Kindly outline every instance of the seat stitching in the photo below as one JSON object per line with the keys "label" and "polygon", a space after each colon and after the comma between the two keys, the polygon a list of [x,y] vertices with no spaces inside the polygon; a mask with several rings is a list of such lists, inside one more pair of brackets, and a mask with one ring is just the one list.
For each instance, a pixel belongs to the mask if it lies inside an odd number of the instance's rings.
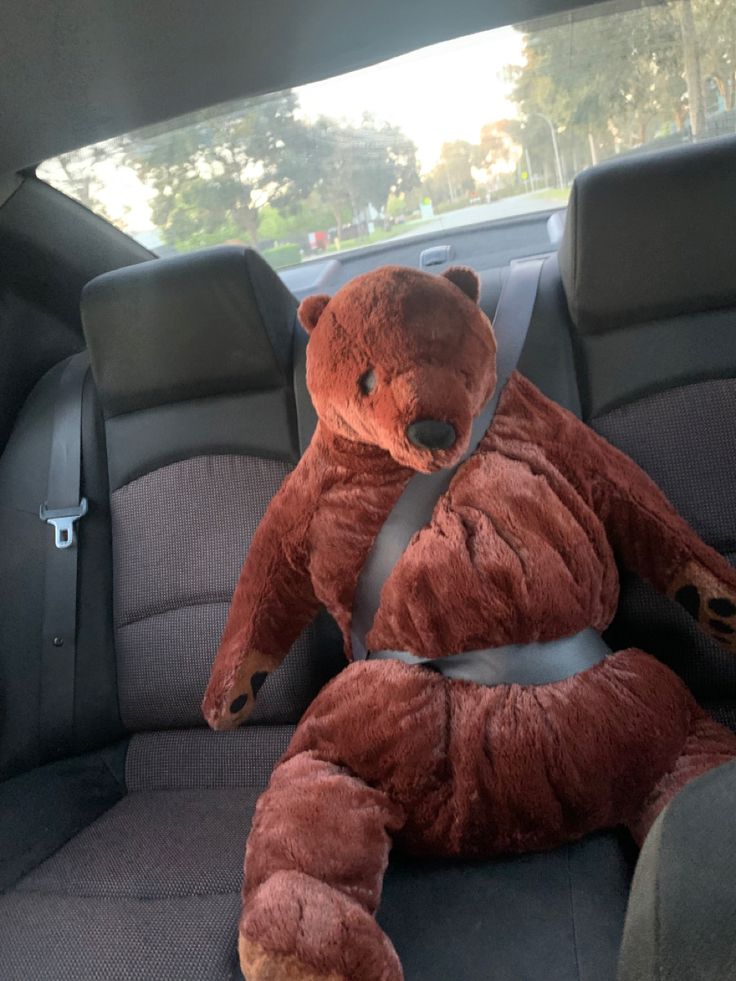
{"label": "seat stitching", "polygon": [[231,593],[223,594],[222,598],[212,599],[207,599],[170,606],[162,610],[158,610],[154,613],[148,613],[133,617],[116,623],[116,629],[120,629],[169,614],[169,613],[188,609],[192,609],[204,606],[210,606],[225,605],[229,604],[232,597]]}
{"label": "seat stitching", "polygon": [[5,896],[13,894],[18,895],[34,895],[75,899],[97,898],[102,899],[148,901],[185,899],[224,896],[240,896],[240,889],[209,890],[202,892],[197,891],[177,893],[124,894],[93,891],[67,891],[59,889],[37,887],[33,888],[21,887],[16,886],[4,894]]}

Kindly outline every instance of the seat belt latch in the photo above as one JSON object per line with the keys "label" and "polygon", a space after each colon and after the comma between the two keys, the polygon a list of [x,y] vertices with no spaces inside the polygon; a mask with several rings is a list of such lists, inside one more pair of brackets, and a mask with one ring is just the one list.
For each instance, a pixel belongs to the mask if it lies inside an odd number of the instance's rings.
{"label": "seat belt latch", "polygon": [[70,548],[74,543],[74,523],[88,513],[88,502],[86,497],[82,497],[78,506],[71,508],[49,509],[45,503],[39,508],[39,516],[41,520],[53,526],[55,531],[55,547],[59,549]]}

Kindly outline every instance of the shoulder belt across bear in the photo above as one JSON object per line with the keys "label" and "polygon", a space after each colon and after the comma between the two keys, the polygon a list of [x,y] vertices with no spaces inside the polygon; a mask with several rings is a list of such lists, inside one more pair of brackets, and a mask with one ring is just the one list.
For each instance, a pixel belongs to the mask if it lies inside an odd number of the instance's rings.
{"label": "shoulder belt across bear", "polygon": [[546,256],[512,262],[493,320],[498,343],[497,384],[493,395],[473,424],[468,450],[457,466],[429,474],[415,473],[381,527],[359,577],[353,606],[351,634],[353,653],[356,659],[393,659],[426,668],[449,678],[487,686],[506,684],[540,685],[563,680],[600,662],[611,651],[597,632],[590,627],[573,636],[545,642],[522,644],[455,653],[439,658],[421,658],[405,651],[366,652],[365,641],[379,606],[382,588],[415,533],[427,524],[439,499],[446,491],[459,467],[472,455],[491,424],[503,388],[517,365],[532,316],[542,267]]}

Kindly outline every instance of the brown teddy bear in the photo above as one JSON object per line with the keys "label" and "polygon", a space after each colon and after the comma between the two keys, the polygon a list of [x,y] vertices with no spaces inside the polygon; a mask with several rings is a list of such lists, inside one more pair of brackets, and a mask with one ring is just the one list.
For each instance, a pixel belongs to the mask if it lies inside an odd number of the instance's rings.
{"label": "brown teddy bear", "polygon": [[[246,858],[240,957],[247,980],[398,981],[403,975],[396,953],[374,919],[392,838],[414,853],[478,857],[554,847],[606,826],[626,825],[640,843],[658,812],[687,781],[736,755],[736,736],[706,716],[677,676],[648,654],[629,648],[550,684],[475,684],[389,656],[355,662],[323,689],[301,722],[257,807]],[[261,684],[323,604],[343,630],[347,657],[351,659],[351,613],[360,571],[387,516],[415,471],[430,472],[457,464],[469,444],[471,425],[495,387],[495,342],[490,323],[477,305],[478,279],[472,271],[455,267],[439,277],[392,266],[358,277],[334,295],[305,299],[298,314],[309,334],[307,381],[320,420],[309,449],[270,505],[243,568],[204,703],[205,716],[215,729],[232,728],[247,719]],[[506,385],[489,429],[473,454],[461,465],[426,526],[414,536],[386,582],[366,646],[374,652],[407,652],[427,659],[514,644],[555,641],[591,628],[603,632],[615,615],[619,586],[617,560],[687,607],[705,631],[736,651],[736,570],[698,538],[639,467],[515,372]],[[433,439],[422,438],[426,421],[436,422]]]}

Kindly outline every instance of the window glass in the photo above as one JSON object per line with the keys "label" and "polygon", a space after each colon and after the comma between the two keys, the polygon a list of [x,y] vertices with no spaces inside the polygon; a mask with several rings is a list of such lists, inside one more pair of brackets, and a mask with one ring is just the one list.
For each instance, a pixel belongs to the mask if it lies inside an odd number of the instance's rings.
{"label": "window glass", "polygon": [[572,178],[580,170],[605,158],[735,132],[736,4],[725,0],[685,0],[641,6],[628,1],[601,4],[564,16],[520,24],[443,43],[359,71],[287,91],[218,106],[44,162],[37,174],[106,218],[153,251],[163,255],[221,243],[242,243],[256,247],[276,269],[334,251],[370,246],[385,240],[565,206]]}

